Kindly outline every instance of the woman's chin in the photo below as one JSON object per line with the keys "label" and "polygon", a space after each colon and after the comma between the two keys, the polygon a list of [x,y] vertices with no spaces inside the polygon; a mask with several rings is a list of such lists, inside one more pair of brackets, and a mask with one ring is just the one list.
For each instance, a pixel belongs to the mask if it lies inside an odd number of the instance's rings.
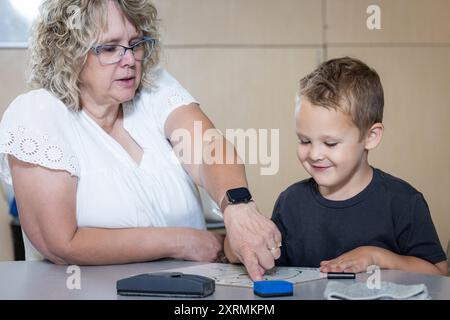
{"label": "woman's chin", "polygon": [[135,96],[136,91],[134,90],[132,90],[132,91],[124,93],[123,91],[121,94],[116,94],[116,100],[121,102],[122,103],[128,102],[128,101],[132,100]]}

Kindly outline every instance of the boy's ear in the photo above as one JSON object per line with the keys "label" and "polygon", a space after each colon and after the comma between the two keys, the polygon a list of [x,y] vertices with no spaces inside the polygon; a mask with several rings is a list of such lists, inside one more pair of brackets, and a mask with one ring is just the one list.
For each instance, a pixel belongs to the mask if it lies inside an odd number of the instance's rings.
{"label": "boy's ear", "polygon": [[378,146],[378,145],[381,141],[383,135],[384,129],[384,127],[382,123],[375,123],[368,131],[365,141],[365,149],[367,150],[371,150]]}

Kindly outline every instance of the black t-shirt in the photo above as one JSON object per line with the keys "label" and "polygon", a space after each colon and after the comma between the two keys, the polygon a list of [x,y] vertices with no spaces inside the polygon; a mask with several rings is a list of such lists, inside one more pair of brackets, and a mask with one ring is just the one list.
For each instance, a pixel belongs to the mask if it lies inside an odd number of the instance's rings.
{"label": "black t-shirt", "polygon": [[428,261],[434,264],[446,260],[429,212],[428,206],[423,196],[409,184],[378,169],[374,169],[372,181],[365,189],[352,198],[342,201],[332,201],[325,198],[319,193],[317,183],[311,178],[294,184],[281,193],[275,205],[272,218],[282,234],[283,240],[280,259],[277,260],[277,265],[286,266],[319,267],[320,261],[333,259],[344,253],[361,246],[377,246],[401,255],[414,256]]}

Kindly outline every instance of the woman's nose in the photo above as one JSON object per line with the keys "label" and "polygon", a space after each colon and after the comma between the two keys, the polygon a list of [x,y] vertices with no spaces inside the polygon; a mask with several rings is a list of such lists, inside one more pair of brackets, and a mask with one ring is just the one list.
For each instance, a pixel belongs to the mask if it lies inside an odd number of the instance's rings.
{"label": "woman's nose", "polygon": [[128,49],[129,50],[126,50],[120,62],[121,65],[124,66],[128,65],[133,66],[135,65],[136,61],[132,50]]}

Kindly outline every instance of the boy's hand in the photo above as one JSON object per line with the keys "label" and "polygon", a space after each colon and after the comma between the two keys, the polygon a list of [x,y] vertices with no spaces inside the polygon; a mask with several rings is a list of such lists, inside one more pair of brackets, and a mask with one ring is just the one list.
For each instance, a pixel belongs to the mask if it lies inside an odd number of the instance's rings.
{"label": "boy's hand", "polygon": [[378,265],[377,261],[379,255],[383,249],[377,247],[371,246],[362,246],[345,253],[332,260],[325,260],[320,263],[320,271],[323,272],[355,272],[353,273],[366,272],[367,271],[367,267],[371,265]]}

